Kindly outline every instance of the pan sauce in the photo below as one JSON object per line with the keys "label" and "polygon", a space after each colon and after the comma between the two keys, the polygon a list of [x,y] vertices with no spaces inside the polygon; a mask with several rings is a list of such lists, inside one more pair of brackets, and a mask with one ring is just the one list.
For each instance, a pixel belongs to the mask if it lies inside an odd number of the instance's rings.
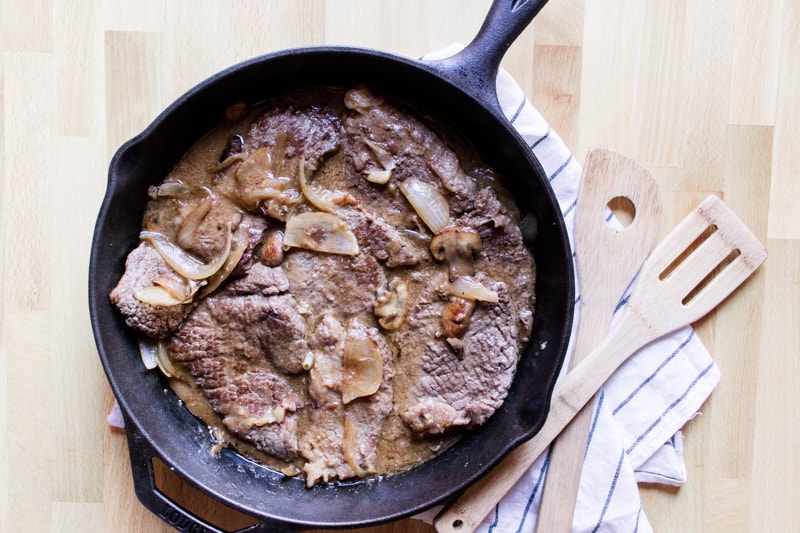
{"label": "pan sauce", "polygon": [[[529,335],[532,318],[534,273],[532,259],[522,245],[518,215],[492,171],[451,134],[444,143],[412,117],[372,97],[371,93],[325,89],[287,96],[242,116],[242,108],[231,108],[232,117],[190,150],[165,180],[212,193],[216,218],[244,225],[269,220],[264,235],[252,252],[254,259],[286,273],[292,295],[300,299],[300,314],[307,322],[305,337],[316,359],[300,372],[281,372],[269,361],[258,361],[257,367],[280,374],[300,400],[294,412],[297,435],[303,435],[319,422],[313,414],[325,402],[337,425],[340,449],[347,447],[347,411],[370,402],[376,391],[344,402],[341,375],[314,398],[312,369],[321,362],[314,329],[325,319],[341,324],[346,332],[362,327],[385,342],[380,390],[392,399],[376,426],[366,423],[356,431],[373,448],[353,459],[346,450],[330,453],[346,456],[339,466],[330,466],[301,442],[295,457],[277,458],[244,436],[229,411],[221,416],[209,400],[208,390],[199,386],[193,360],[170,360],[175,369],[170,384],[189,409],[209,426],[220,443],[292,476],[304,471],[310,481],[390,473],[410,468],[447,448],[465,430],[481,424],[500,403],[511,380],[517,352]],[[229,185],[258,148],[246,145],[255,121],[266,111],[285,107],[287,100],[302,111],[313,104],[347,121],[382,109],[372,126],[353,120],[345,127],[344,142],[363,145],[351,151],[340,147],[324,155],[306,177],[311,187],[303,195],[298,159],[279,156],[285,168],[280,171],[292,181],[283,201],[251,204],[251,197]],[[350,255],[308,251],[304,245],[281,250],[283,257],[278,261],[266,252],[269,231],[282,228],[296,214],[321,212],[310,196],[317,196],[318,204],[333,203],[332,210],[358,238],[358,256],[371,256],[379,274],[352,305],[318,298],[300,256],[317,266],[320,256],[348,270]],[[181,229],[199,208],[196,196],[178,201],[155,190],[144,216],[144,229],[180,240]],[[412,183],[419,173],[447,201],[449,214],[443,228],[435,227],[414,207],[402,185]],[[431,245],[452,235],[456,244],[479,236],[468,260]],[[201,247],[188,242],[189,251],[203,262],[212,262],[220,253],[219,239]],[[495,396],[464,399],[459,391],[488,376],[501,376],[496,383],[489,380],[482,390]],[[398,241],[390,239],[385,247],[369,242],[374,236],[367,229],[377,225],[397,229]],[[409,135],[430,144],[411,155],[402,142],[391,137]],[[233,273],[208,299],[220,298],[241,273]],[[416,129],[397,127],[384,120],[387,114],[409,120]],[[269,134],[268,150],[281,145],[281,133]],[[470,364],[477,351],[492,351],[488,360]],[[438,161],[426,161],[425,152],[445,150]],[[270,425],[276,422],[255,420],[249,413],[246,423]],[[440,383],[461,372],[457,380],[436,390]],[[401,282],[406,294],[402,304],[396,302]],[[481,329],[501,331],[495,336],[482,335]],[[500,323],[513,325],[512,331],[502,331]],[[456,160],[457,171],[447,166]]]}

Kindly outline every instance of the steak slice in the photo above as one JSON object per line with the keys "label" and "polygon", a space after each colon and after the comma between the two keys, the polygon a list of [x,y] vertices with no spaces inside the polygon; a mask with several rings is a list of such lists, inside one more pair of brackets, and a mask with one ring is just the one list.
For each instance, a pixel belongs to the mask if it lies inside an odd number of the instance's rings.
{"label": "steak slice", "polygon": [[299,372],[308,353],[308,346],[305,340],[305,322],[297,312],[293,298],[288,295],[267,296],[251,295],[230,297],[221,296],[209,297],[196,308],[170,342],[171,356],[185,365],[226,426],[236,435],[253,442],[260,450],[286,460],[296,457],[297,410],[301,402],[299,396],[292,389],[288,380],[275,370],[291,373]]}
{"label": "steak slice", "polygon": [[143,242],[128,255],[125,265],[125,271],[117,285],[110,294],[110,300],[118,309],[125,318],[126,325],[148,336],[163,340],[176,331],[195,305],[191,303],[168,306],[156,306],[142,302],[133,296],[134,291],[152,285],[152,280],[161,276],[175,276],[174,271],[150,244]]}
{"label": "steak slice", "polygon": [[372,312],[372,303],[377,288],[386,284],[384,271],[373,257],[365,253],[351,257],[313,252],[300,249],[292,249],[286,256],[282,265],[289,281],[290,291],[309,310],[320,316],[331,309],[346,316]]}
{"label": "steak slice", "polygon": [[444,283],[446,274],[430,282],[411,311],[404,325],[393,337],[399,349],[397,358],[399,370],[409,377],[412,384],[407,390],[395,391],[395,400],[404,422],[414,431],[422,434],[437,435],[456,428],[474,428],[485,422],[503,402],[515,373],[517,358],[517,342],[518,330],[515,310],[505,283],[477,276],[481,283],[498,294],[498,303],[477,302],[468,328],[461,339],[447,339],[441,330],[441,318],[446,302],[439,294],[438,287]]}
{"label": "steak slice", "polygon": [[274,147],[279,132],[286,135],[286,158],[298,161],[301,157],[305,162],[306,170],[315,170],[326,154],[330,153],[339,147],[343,133],[343,127],[338,117],[330,111],[317,107],[311,106],[301,108],[289,107],[272,109],[255,120],[245,140],[244,153],[250,153],[261,147]]}

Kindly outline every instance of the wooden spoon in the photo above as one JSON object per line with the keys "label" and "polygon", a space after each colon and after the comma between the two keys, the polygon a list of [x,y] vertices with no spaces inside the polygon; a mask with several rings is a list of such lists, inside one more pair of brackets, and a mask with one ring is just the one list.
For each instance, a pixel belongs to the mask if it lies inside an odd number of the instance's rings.
{"label": "wooden spoon", "polygon": [[474,531],[484,518],[622,363],[643,346],[669,333],[698,320],[719,304],[754,272],[766,258],[767,254],[762,244],[720,199],[712,195],[705,200],[682,221],[660,244],[645,263],[618,324],[592,353],[564,377],[555,387],[548,416],[540,431],[529,441],[514,450],[493,470],[472,486],[454,502],[440,512],[433,523],[440,533],[461,533]]}
{"label": "wooden spoon", "polygon": [[[569,368],[575,368],[607,334],[610,322],[620,301],[654,244],[662,213],[661,195],[657,182],[644,167],[631,158],[607,149],[593,149],[586,157],[575,216],[575,243],[577,270],[580,282],[580,320]],[[551,447],[543,494],[538,516],[537,531],[544,533],[570,532],[581,474],[583,458],[592,418],[593,402],[589,402],[561,434]],[[620,200],[631,204],[633,219],[619,224],[607,220],[607,207]]]}

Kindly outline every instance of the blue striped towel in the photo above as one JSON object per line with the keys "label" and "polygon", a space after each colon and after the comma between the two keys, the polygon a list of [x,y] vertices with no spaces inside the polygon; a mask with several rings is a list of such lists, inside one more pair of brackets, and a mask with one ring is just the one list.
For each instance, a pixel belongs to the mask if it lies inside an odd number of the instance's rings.
{"label": "blue striped towel", "polygon": [[[652,528],[645,515],[638,487],[639,481],[679,486],[686,482],[686,471],[682,453],[683,437],[680,430],[686,422],[695,416],[720,379],[720,371],[692,328],[684,328],[645,347],[628,360],[610,379],[596,396],[591,434],[588,441],[572,529],[573,533],[596,532],[651,532]],[[501,70],[498,76],[498,97],[504,113],[528,144],[542,165],[557,196],[571,239],[582,168],[558,135],[527,99],[519,86],[507,72]],[[477,531],[496,533],[534,532],[549,456],[545,452],[483,522]],[[457,44],[423,58],[448,57],[460,48]],[[577,325],[580,317],[580,287],[577,287],[575,317]],[[434,509],[417,517],[430,522],[439,509]],[[620,309],[624,306],[627,296],[621,302]]]}

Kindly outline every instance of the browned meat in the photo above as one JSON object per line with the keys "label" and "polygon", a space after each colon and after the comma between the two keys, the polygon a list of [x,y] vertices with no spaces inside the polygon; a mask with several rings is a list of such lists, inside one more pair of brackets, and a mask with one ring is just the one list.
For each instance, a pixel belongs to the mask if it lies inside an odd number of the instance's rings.
{"label": "browned meat", "polygon": [[474,427],[483,423],[502,404],[514,375],[517,358],[517,344],[518,328],[506,284],[483,279],[485,286],[499,294],[499,303],[478,302],[467,331],[457,342],[449,342],[441,330],[441,318],[446,302],[438,293],[437,287],[444,283],[443,276],[429,283],[404,325],[393,338],[399,349],[398,360],[400,371],[408,377],[411,385],[400,393],[396,392],[395,400],[406,424],[417,432],[428,434],[440,434],[455,428]]}
{"label": "browned meat", "polygon": [[317,168],[324,156],[339,147],[343,132],[341,123],[338,117],[329,111],[321,108],[309,107],[298,109],[291,107],[270,110],[256,120],[245,140],[244,152],[249,153],[261,147],[272,148],[275,144],[277,135],[281,132],[287,135],[285,158],[295,161],[292,166],[297,167],[297,161],[301,158],[305,160],[306,169],[313,170]]}
{"label": "browned meat", "polygon": [[255,294],[272,295],[286,292],[289,288],[288,280],[283,270],[278,267],[269,267],[259,262],[252,265],[247,273],[243,277],[231,280],[222,290],[221,294],[228,295],[244,295]]}
{"label": "browned meat", "polygon": [[343,315],[355,315],[361,313],[371,313],[374,296],[378,287],[383,286],[386,282],[384,271],[373,257],[364,253],[352,258],[335,255],[323,254],[297,249],[290,252],[284,260],[283,267],[289,280],[290,292],[310,310],[317,312],[333,308]]}
{"label": "browned meat", "polygon": [[395,160],[396,168],[393,172],[394,179],[402,181],[409,176],[434,184],[440,183],[458,199],[463,200],[470,198],[474,191],[474,183],[464,175],[456,155],[433,131],[416,118],[374,96],[366,89],[355,89],[348,92],[345,102],[354,112],[344,121],[348,137],[347,153],[356,170],[363,171],[381,167],[372,148],[365,143],[367,139],[389,152]]}
{"label": "browned meat", "polygon": [[146,243],[142,243],[131,252],[127,258],[125,271],[118,284],[110,295],[110,300],[120,311],[125,318],[126,325],[151,337],[163,339],[175,332],[194,306],[189,304],[170,306],[155,306],[141,302],[132,295],[135,290],[152,285],[152,280],[160,276],[174,274],[173,270],[153,247]]}
{"label": "browned meat", "polygon": [[236,357],[259,364],[266,358],[277,368],[289,373],[299,373],[309,350],[305,337],[305,321],[299,313],[294,297],[286,294],[272,296],[255,295],[236,297],[209,297],[188,317],[185,323],[173,338],[170,347],[175,358],[184,361],[200,360],[207,354],[225,357]]}
{"label": "browned meat", "polygon": [[284,459],[292,459],[297,449],[295,412],[298,408],[299,398],[289,385],[275,370],[280,370],[292,374],[302,370],[302,364],[308,353],[303,320],[296,312],[296,306],[290,295],[258,296],[210,297],[198,306],[171,340],[170,347],[172,357],[185,363],[192,375],[228,428],[234,433],[255,443],[259,449]]}

